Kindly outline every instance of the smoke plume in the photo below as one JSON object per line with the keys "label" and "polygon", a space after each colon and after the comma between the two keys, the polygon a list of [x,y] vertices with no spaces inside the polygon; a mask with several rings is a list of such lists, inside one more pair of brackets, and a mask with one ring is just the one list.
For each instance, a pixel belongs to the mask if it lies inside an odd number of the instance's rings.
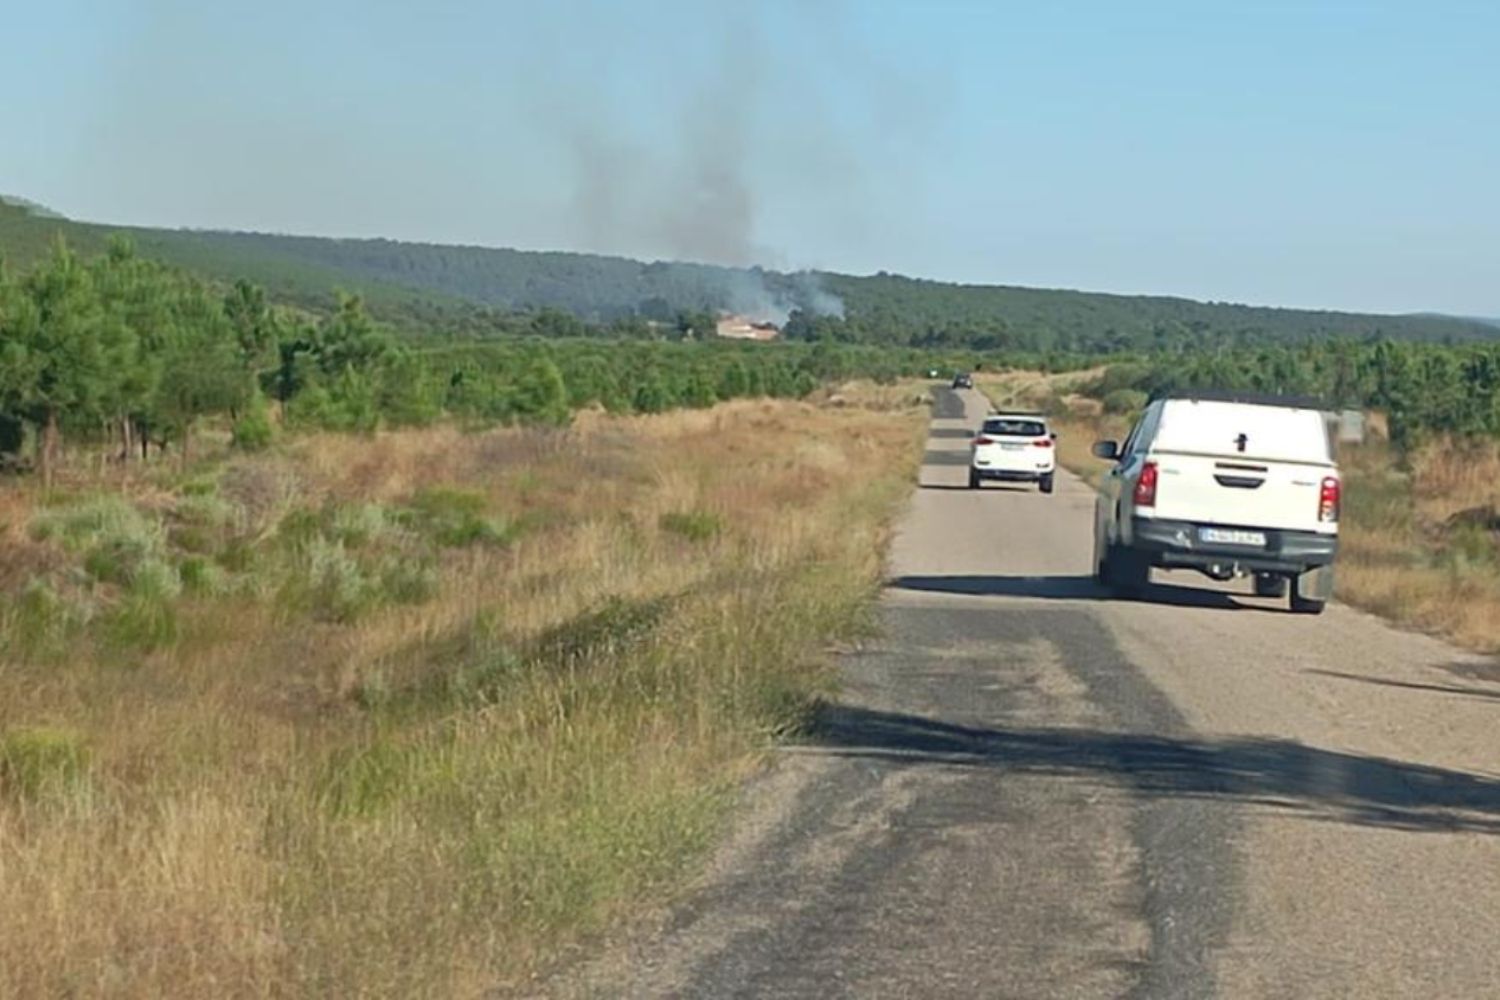
{"label": "smoke plume", "polygon": [[[787,256],[759,242],[756,229],[761,207],[755,168],[768,157],[794,155],[795,143],[785,141],[792,131],[765,120],[767,81],[781,69],[751,8],[732,17],[705,80],[697,82],[664,141],[648,143],[636,136],[620,135],[599,102],[571,103],[560,117],[571,123],[565,146],[571,158],[573,186],[568,206],[578,238],[591,250],[628,255],[653,254],[669,260],[712,264],[734,269],[723,271],[718,308],[757,320],[783,324],[794,309],[822,315],[843,315],[843,301],[823,288],[818,273],[805,270],[789,274],[762,270],[761,264],[782,264]],[[832,135],[837,130],[818,128],[819,135]]]}

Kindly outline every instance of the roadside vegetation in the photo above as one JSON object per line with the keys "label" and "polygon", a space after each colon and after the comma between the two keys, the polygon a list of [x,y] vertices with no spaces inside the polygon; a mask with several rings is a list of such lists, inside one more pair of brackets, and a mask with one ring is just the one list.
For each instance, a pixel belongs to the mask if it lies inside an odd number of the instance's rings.
{"label": "roadside vegetation", "polygon": [[926,410],[910,388],[822,390],[811,402],[749,400],[659,415],[581,414],[570,429],[499,428],[469,433],[451,424],[367,436],[308,431],[251,454],[233,448],[226,433],[205,433],[194,463],[68,475],[46,492],[33,477],[0,492],[0,993],[7,996],[476,996],[525,976],[567,942],[671,890],[714,837],[738,784],[771,739],[801,726],[809,701],[830,684],[826,649],[861,634],[879,580],[886,533],[917,463]]}
{"label": "roadside vegetation", "polygon": [[[1382,409],[1369,412],[1365,442],[1339,446],[1339,461],[1345,484],[1337,575],[1337,598],[1405,625],[1443,635],[1479,651],[1500,652],[1500,423],[1500,413],[1489,396],[1500,384],[1475,378],[1472,390],[1462,395],[1442,393],[1436,381],[1430,395],[1413,382]],[[979,385],[999,405],[1046,409],[1059,431],[1059,461],[1095,486],[1106,472],[1108,464],[1092,457],[1089,448],[1096,439],[1123,439],[1161,372],[1139,364],[1056,375],[1015,372],[983,379]],[[1201,383],[1191,370],[1179,369],[1172,375],[1188,384],[1234,384],[1237,379],[1227,376]],[[1436,367],[1445,371],[1460,367],[1462,354]],[[1424,365],[1403,365],[1401,371],[1419,373]],[[1240,368],[1240,381],[1257,369]],[[1302,385],[1292,391],[1317,389]]]}

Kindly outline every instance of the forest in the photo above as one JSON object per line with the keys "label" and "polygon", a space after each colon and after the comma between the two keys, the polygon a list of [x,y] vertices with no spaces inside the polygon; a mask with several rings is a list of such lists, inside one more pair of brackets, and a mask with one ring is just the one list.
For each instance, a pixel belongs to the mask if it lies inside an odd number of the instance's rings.
{"label": "forest", "polygon": [[1157,296],[1135,296],[920,280],[882,272],[872,276],[730,268],[688,263],[648,263],[599,255],[247,233],[112,227],[66,220],[0,201],[0,253],[22,267],[44,258],[59,233],[80,250],[101,252],[114,232],[125,232],[143,254],[220,282],[252,281],[279,302],[316,312],[335,309],[338,289],[361,296],[372,316],[394,329],[417,336],[478,337],[513,334],[581,335],[607,325],[616,336],[641,336],[655,323],[674,323],[682,313],[741,312],[785,323],[788,338],[909,347],[1091,354],[1346,338],[1454,342],[1495,339],[1500,331],[1494,323],[1436,315],[1389,316],[1258,307]]}
{"label": "forest", "polygon": [[[827,344],[754,344],[693,340],[691,327],[667,325],[652,339],[607,339],[609,329],[584,325],[564,314],[543,313],[516,322],[517,336],[485,340],[403,338],[372,318],[359,296],[346,296],[323,315],[274,304],[262,288],[241,279],[224,289],[138,254],[128,241],[119,237],[102,253],[82,256],[60,243],[24,274],[0,273],[0,455],[33,454],[44,481],[50,480],[63,439],[118,441],[118,458],[127,461],[172,447],[185,458],[191,454],[194,431],[207,419],[227,420],[237,447],[254,450],[268,444],[276,429],[269,410],[278,408],[287,426],[368,432],[378,427],[422,426],[446,416],[471,424],[521,423],[563,425],[575,410],[597,405],[613,412],[657,412],[748,396],[801,397],[822,382],[861,375],[887,381],[937,361],[929,354]],[[548,322],[569,325],[567,338],[542,336]]]}

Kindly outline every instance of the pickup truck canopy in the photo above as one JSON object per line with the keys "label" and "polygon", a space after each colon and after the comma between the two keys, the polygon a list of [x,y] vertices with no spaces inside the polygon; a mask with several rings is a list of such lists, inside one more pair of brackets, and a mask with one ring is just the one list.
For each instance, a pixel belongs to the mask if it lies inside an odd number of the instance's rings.
{"label": "pickup truck canopy", "polygon": [[1163,403],[1160,425],[1150,447],[1153,452],[1162,451],[1251,460],[1291,462],[1323,465],[1331,463],[1331,450],[1324,413],[1319,408],[1201,399],[1169,399]]}

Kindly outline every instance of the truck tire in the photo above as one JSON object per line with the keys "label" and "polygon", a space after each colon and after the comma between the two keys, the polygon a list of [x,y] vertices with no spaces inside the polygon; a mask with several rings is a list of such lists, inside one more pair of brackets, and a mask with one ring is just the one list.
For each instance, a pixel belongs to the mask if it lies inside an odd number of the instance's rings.
{"label": "truck tire", "polygon": [[1104,571],[1107,585],[1116,593],[1123,596],[1137,596],[1148,587],[1150,575],[1150,564],[1138,554],[1127,549],[1117,546],[1110,546],[1107,552]]}
{"label": "truck tire", "polygon": [[1333,591],[1333,567],[1324,566],[1303,573],[1291,579],[1290,594],[1290,609],[1293,613],[1313,615],[1322,614]]}
{"label": "truck tire", "polygon": [[1254,592],[1256,596],[1268,598],[1282,598],[1288,594],[1289,581],[1286,577],[1270,574],[1257,574],[1254,578]]}
{"label": "truck tire", "polygon": [[1290,610],[1294,613],[1298,614],[1317,615],[1322,613],[1326,606],[1326,601],[1317,599],[1303,598],[1294,593],[1290,597]]}

